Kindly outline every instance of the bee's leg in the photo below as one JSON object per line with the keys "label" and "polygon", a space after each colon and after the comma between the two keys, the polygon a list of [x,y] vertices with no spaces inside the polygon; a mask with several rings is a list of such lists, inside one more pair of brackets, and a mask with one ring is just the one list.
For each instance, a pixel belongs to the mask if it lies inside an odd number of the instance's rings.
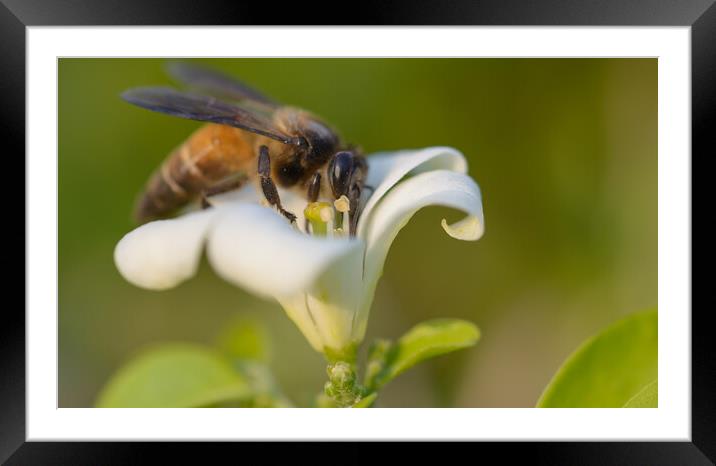
{"label": "bee's leg", "polygon": [[354,237],[356,233],[358,220],[363,208],[361,201],[362,187],[358,184],[353,184],[350,190],[349,197],[350,206],[349,209],[349,235]]}
{"label": "bee's leg", "polygon": [[[318,172],[316,172],[309,181],[307,193],[307,199],[309,203],[316,202],[320,193],[321,181],[321,174]],[[304,231],[307,232],[309,231],[309,221],[306,217],[304,227]]]}
{"label": "bee's leg", "polygon": [[276,207],[282,215],[284,215],[293,224],[296,220],[296,216],[290,212],[284,209],[281,203],[277,188],[271,177],[269,152],[267,146],[263,145],[259,149],[258,170],[262,191],[269,204]]}
{"label": "bee's leg", "polygon": [[211,207],[211,203],[209,202],[208,198],[215,195],[231,191],[239,188],[245,184],[248,178],[245,176],[238,176],[240,177],[231,178],[220,182],[206,189],[201,192],[201,208],[204,209]]}
{"label": "bee's leg", "polygon": [[369,197],[365,199],[363,198],[362,194],[365,190],[369,190],[371,196],[375,190],[373,186],[356,183],[351,186],[349,194],[349,233],[351,236],[355,236],[357,228],[357,224],[360,217]]}

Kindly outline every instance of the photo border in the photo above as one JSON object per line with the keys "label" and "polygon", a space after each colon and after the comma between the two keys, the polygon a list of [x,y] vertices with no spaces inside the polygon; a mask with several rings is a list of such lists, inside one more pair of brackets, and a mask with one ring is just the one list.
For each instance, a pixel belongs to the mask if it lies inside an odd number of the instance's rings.
{"label": "photo border", "polygon": [[[358,24],[422,24],[519,25],[667,25],[692,26],[692,158],[700,153],[702,158],[712,156],[713,149],[707,146],[712,127],[706,122],[716,109],[716,51],[712,44],[716,43],[716,10],[711,1],[684,2],[678,6],[664,2],[640,2],[638,7],[628,2],[541,2],[537,12],[533,2],[486,2],[479,5],[467,1],[457,2],[438,14],[425,6],[425,2],[397,3],[389,8],[381,7],[380,14],[362,6]],[[37,25],[112,25],[259,24],[269,16],[262,16],[262,7],[235,5],[235,10],[211,9],[210,3],[202,3],[202,8],[180,1],[149,9],[141,1],[95,2],[87,0],[67,4],[25,0],[0,6],[0,31],[3,78],[0,89],[4,138],[19,152],[25,152],[25,63],[26,27]],[[657,464],[699,464],[716,457],[716,411],[713,398],[715,365],[714,347],[707,322],[712,310],[704,305],[692,308],[692,442],[582,442],[520,443],[528,450],[556,461],[578,460],[583,464],[594,464],[612,460]],[[87,460],[113,457],[113,462],[140,449],[150,448],[145,442],[141,447],[127,443],[59,443],[25,442],[25,314],[15,307],[6,311],[0,350],[0,413],[0,461],[12,455],[11,461],[18,464],[55,463],[62,457]],[[333,24],[337,22],[303,13],[290,19],[307,19],[307,23]],[[437,2],[427,2],[435,8]],[[517,3],[525,8],[514,8]]]}

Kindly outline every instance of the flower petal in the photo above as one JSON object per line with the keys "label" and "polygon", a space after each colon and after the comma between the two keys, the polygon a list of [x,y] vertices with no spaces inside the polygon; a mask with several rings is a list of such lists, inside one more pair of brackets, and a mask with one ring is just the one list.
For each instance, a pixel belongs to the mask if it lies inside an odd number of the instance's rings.
{"label": "flower petal", "polygon": [[289,297],[277,297],[290,317],[302,331],[316,351],[323,352],[327,348],[336,351],[343,350],[353,343],[353,332],[354,320],[362,298],[362,269],[363,249],[353,250],[324,270],[305,292]]}
{"label": "flower petal", "polygon": [[212,208],[171,219],[154,221],[143,225],[125,235],[115,247],[114,257],[117,268],[124,278],[135,285],[143,288],[159,290],[171,288],[194,275],[198,266],[205,236],[217,211]]}
{"label": "flower petal", "polygon": [[[253,203],[259,205],[263,205],[270,209],[271,208],[263,195],[259,192],[259,188],[253,183],[249,183],[236,190],[215,195],[207,199],[213,206],[222,206],[233,205],[241,203]],[[293,191],[277,188],[283,207],[290,212],[296,215],[296,226],[303,232],[305,220],[304,211],[308,201]]]}
{"label": "flower petal", "polygon": [[363,236],[366,232],[366,225],[374,208],[383,196],[397,183],[408,174],[415,174],[433,170],[444,169],[459,173],[467,173],[467,163],[463,155],[455,149],[450,147],[433,147],[419,150],[406,150],[372,155],[367,158],[369,167],[366,185],[376,188],[371,195],[363,211],[358,228],[358,235]]}
{"label": "flower petal", "polygon": [[259,203],[261,199],[257,191],[257,187],[252,183],[246,183],[246,184],[237,189],[213,195],[207,198],[207,201],[213,206],[222,206],[239,203]]}
{"label": "flower petal", "polygon": [[308,307],[306,293],[300,293],[290,297],[280,297],[277,299],[291,320],[295,323],[309,343],[317,352],[322,352],[324,346],[323,339],[320,334],[318,328]]}
{"label": "flower petal", "polygon": [[207,255],[216,272],[226,280],[262,296],[292,296],[310,287],[325,269],[357,249],[363,249],[363,242],[354,239],[310,237],[299,232],[282,216],[274,210],[254,204],[234,204],[221,209],[207,239]]}
{"label": "flower petal", "polygon": [[478,185],[467,175],[445,170],[436,170],[419,174],[396,185],[375,208],[367,225],[366,238],[366,252],[364,270],[364,296],[357,320],[360,324],[354,328],[354,338],[361,338],[365,330],[365,325],[374,292],[390,247],[398,233],[419,209],[432,205],[439,205],[458,209],[468,214],[466,218],[450,226],[443,218],[442,224],[445,231],[452,237],[465,240],[478,240],[484,232],[484,221],[480,191]]}

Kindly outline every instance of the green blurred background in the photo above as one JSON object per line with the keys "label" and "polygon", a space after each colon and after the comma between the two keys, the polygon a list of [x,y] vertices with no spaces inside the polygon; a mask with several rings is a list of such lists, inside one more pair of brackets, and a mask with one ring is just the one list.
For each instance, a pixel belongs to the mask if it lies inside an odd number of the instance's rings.
{"label": "green blurred background", "polygon": [[[456,146],[469,159],[470,173],[482,188],[487,234],[475,244],[451,240],[439,227],[442,216],[454,221],[459,215],[434,206],[418,213],[394,242],[376,297],[366,338],[399,336],[415,323],[433,317],[467,318],[482,328],[482,339],[475,348],[432,360],[402,375],[382,392],[380,407],[532,407],[554,372],[580,342],[622,316],[657,304],[657,59],[209,59],[201,62],[236,76],[285,103],[310,109],[338,127],[348,141],[359,143],[368,152],[442,145]],[[154,113],[125,104],[117,95],[132,86],[170,84],[161,59],[59,59],[59,407],[91,407],[101,386],[118,367],[150,344],[165,341],[186,341],[211,344],[226,324],[239,316],[264,322],[273,340],[271,363],[284,390],[298,404],[308,404],[325,380],[325,364],[275,303],[262,301],[218,278],[204,262],[197,277],[164,293],[146,291],[125,283],[114,267],[112,252],[117,241],[134,227],[129,215],[136,195],[162,158],[200,123]]]}

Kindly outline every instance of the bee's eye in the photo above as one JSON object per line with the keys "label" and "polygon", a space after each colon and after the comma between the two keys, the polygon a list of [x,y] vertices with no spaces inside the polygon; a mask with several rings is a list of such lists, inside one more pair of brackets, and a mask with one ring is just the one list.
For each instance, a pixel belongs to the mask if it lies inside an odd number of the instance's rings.
{"label": "bee's eye", "polygon": [[328,172],[328,178],[330,187],[335,198],[338,199],[343,195],[347,195],[352,174],[354,170],[354,157],[352,153],[343,151],[335,154],[329,163]]}

